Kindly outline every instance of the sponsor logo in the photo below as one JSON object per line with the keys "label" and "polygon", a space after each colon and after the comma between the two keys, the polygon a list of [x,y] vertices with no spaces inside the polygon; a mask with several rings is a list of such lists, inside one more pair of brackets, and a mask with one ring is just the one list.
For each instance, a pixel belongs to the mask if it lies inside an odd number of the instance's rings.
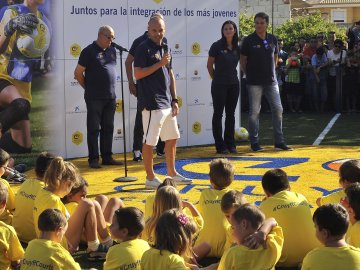
{"label": "sponsor logo", "polygon": [[322,166],[324,169],[334,171],[339,171],[340,166],[345,162],[351,160],[349,159],[338,159],[340,160],[335,160],[324,163]]}
{"label": "sponsor logo", "polygon": [[164,0],[153,0],[155,3],[159,4]]}
{"label": "sponsor logo", "polygon": [[184,76],[180,73],[179,72],[174,74],[175,75],[175,79],[178,80],[185,80],[186,79],[185,76]]}
{"label": "sponsor logo", "polygon": [[178,96],[177,96],[179,109],[180,108],[183,106],[183,101],[182,97]]}
{"label": "sponsor logo", "polygon": [[202,102],[201,102],[200,98],[196,97],[195,97],[192,102],[193,103],[188,104],[188,106],[203,106],[206,104]]}
{"label": "sponsor logo", "polygon": [[87,113],[87,110],[80,107],[82,106],[79,105],[75,105],[72,109],[71,111],[67,111],[66,114],[78,114]]}
{"label": "sponsor logo", "polygon": [[181,49],[180,48],[180,44],[176,43],[178,44],[175,44],[174,48],[171,52],[172,55],[174,56],[178,55],[182,55],[183,54],[183,50]]}
{"label": "sponsor logo", "polygon": [[114,136],[114,141],[124,140],[123,139],[123,132],[121,128],[117,128],[116,130],[116,134]]}
{"label": "sponsor logo", "polygon": [[79,56],[81,52],[81,48],[79,44],[75,43],[71,45],[70,48],[70,54],[74,57],[76,58],[79,57]]}
{"label": "sponsor logo", "polygon": [[78,86],[79,84],[79,82],[77,81],[70,81],[70,86]]}
{"label": "sponsor logo", "polygon": [[192,128],[192,132],[195,134],[199,134],[201,131],[201,123],[197,121],[193,123]]}
{"label": "sponsor logo", "polygon": [[192,54],[195,55],[199,55],[201,50],[201,47],[199,43],[198,42],[194,42],[192,45]]}
{"label": "sponsor logo", "polygon": [[83,136],[82,132],[78,131],[75,131],[72,135],[72,143],[76,145],[80,145],[83,141]]}
{"label": "sponsor logo", "polygon": [[200,81],[201,80],[201,76],[199,75],[199,71],[198,70],[194,70],[193,73],[194,76],[191,77],[191,80],[194,81]]}
{"label": "sponsor logo", "polygon": [[124,102],[120,99],[117,99],[116,102],[116,110],[114,110],[118,113],[122,113],[122,102]]}

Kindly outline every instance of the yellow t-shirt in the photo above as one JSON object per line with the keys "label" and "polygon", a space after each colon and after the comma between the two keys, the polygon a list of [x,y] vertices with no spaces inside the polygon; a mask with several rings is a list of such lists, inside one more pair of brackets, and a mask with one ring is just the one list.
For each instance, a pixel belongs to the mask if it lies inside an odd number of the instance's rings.
{"label": "yellow t-shirt", "polygon": [[[59,196],[43,188],[38,193],[34,202],[33,215],[36,234],[39,238],[40,232],[38,228],[38,219],[41,213],[45,210],[50,208],[54,208],[59,210],[63,213],[67,220],[71,217],[70,216],[65,206],[62,202]],[[64,238],[63,236],[63,240],[61,244],[67,249],[69,249],[68,248],[65,236]]]}
{"label": "yellow t-shirt", "polygon": [[144,220],[146,221],[148,218],[152,216],[153,212],[153,206],[155,198],[155,194],[157,193],[155,193],[150,195],[146,198],[145,204],[144,215]]}
{"label": "yellow t-shirt", "polygon": [[3,270],[11,269],[10,266],[12,261],[16,261],[22,259],[24,254],[24,251],[16,234],[15,229],[11,226],[1,221],[0,222],[0,269]]}
{"label": "yellow t-shirt", "polygon": [[213,257],[221,257],[224,251],[224,247],[226,240],[226,228],[230,225],[221,210],[221,201],[222,197],[229,189],[218,190],[212,189],[206,189],[201,192],[199,203],[197,207],[203,218],[204,222],[204,228],[200,231],[199,236],[196,241],[195,246],[205,242],[209,243],[211,247],[211,252],[206,256]]}
{"label": "yellow t-shirt", "polygon": [[146,241],[139,239],[135,239],[129,241],[123,242],[119,244],[112,246],[109,250],[106,256],[106,260],[104,263],[104,270],[117,270],[122,269],[141,270],[140,265],[142,256],[144,252],[150,249],[149,245]]}
{"label": "yellow t-shirt", "polygon": [[17,206],[14,212],[12,224],[16,231],[19,239],[24,242],[28,242],[36,238],[36,234],[35,230],[33,214],[34,203],[36,196],[40,189],[44,188],[44,182],[40,181],[36,179],[28,179],[23,183],[22,183],[15,197],[16,204]]}
{"label": "yellow t-shirt", "polygon": [[146,270],[173,270],[171,269],[178,270],[186,270],[190,269],[185,264],[185,263],[184,259],[180,256],[176,254],[170,252],[166,250],[160,250],[153,248],[151,248],[143,254],[141,261],[141,269]]}
{"label": "yellow t-shirt", "polygon": [[80,266],[74,259],[66,249],[59,243],[50,240],[44,239],[35,239],[30,241],[25,253],[23,261],[22,260],[21,270],[40,270],[44,269],[61,270],[67,269],[76,270],[81,270]]}
{"label": "yellow t-shirt", "polygon": [[65,205],[65,206],[70,216],[72,216],[76,209],[78,205],[78,203],[76,202],[71,202],[66,204]]}
{"label": "yellow t-shirt", "polygon": [[360,221],[358,221],[350,227],[349,228],[346,235],[346,240],[348,244],[357,248],[360,248]]}
{"label": "yellow t-shirt", "polygon": [[344,190],[342,189],[338,191],[330,194],[326,196],[321,197],[320,200],[320,206],[323,205],[331,203],[340,203],[341,199],[345,197],[346,196]]}
{"label": "yellow t-shirt", "polygon": [[289,267],[298,265],[309,251],[317,247],[321,246],[320,242],[316,239],[315,232],[315,228],[313,224],[311,211],[308,203],[305,197],[301,194],[289,191],[281,191],[263,201],[260,205],[260,208],[267,218],[273,217],[282,228],[284,236],[284,245],[282,251],[282,255],[278,263],[278,266]]}
{"label": "yellow t-shirt", "polygon": [[360,270],[360,249],[350,246],[344,247],[323,247],[317,248],[309,252],[304,258],[301,270]]}
{"label": "yellow t-shirt", "polygon": [[258,249],[252,250],[242,245],[234,246],[227,250],[222,257],[219,265],[217,270],[243,269],[256,270],[273,269],[280,257],[284,239],[281,227],[277,226],[268,234],[266,242],[268,248],[264,249],[261,245]]}
{"label": "yellow t-shirt", "polygon": [[233,233],[233,229],[231,225],[229,224],[226,228],[226,241],[224,247],[224,252],[228,249],[234,245],[236,245],[235,238],[234,240]]}
{"label": "yellow t-shirt", "polygon": [[15,194],[13,190],[11,188],[9,184],[9,182],[4,179],[0,178],[0,181],[7,187],[8,191],[8,198],[5,210],[1,215],[0,213],[0,221],[2,221],[6,223],[7,224],[12,225],[13,211],[14,213],[15,207]]}

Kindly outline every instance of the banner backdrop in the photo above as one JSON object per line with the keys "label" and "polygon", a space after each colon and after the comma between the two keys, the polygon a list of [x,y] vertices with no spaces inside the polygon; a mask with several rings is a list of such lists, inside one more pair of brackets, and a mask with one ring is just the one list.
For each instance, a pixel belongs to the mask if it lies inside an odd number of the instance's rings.
{"label": "banner backdrop", "polygon": [[[52,25],[51,54],[53,65],[51,72],[46,76],[46,109],[44,113],[46,120],[44,125],[49,139],[45,148],[69,158],[87,156],[86,127],[86,107],[83,96],[84,91],[74,78],[74,72],[81,50],[91,43],[96,40],[99,27],[103,25],[111,25],[114,29],[116,38],[115,42],[129,49],[134,39],[143,34],[147,29],[147,23],[151,15],[155,12],[159,12],[163,14],[166,24],[166,35],[173,58],[172,62],[176,79],[180,111],[178,119],[181,137],[177,145],[182,146],[209,144],[214,143],[212,134],[211,121],[213,109],[210,89],[211,81],[206,68],[208,53],[211,44],[221,37],[221,26],[224,21],[231,20],[238,24],[238,16],[239,4],[238,0],[231,0],[223,1],[220,5],[218,0],[198,1],[194,0],[90,0],[45,0],[49,10]],[[124,101],[121,96],[120,54],[118,54],[118,71],[116,88],[117,102],[113,149],[114,153],[123,152],[124,133],[121,113],[125,113],[126,145],[128,151],[132,151],[133,133],[136,111],[136,98],[129,93],[124,63],[128,53],[123,53]],[[236,115],[238,127],[239,112],[237,107]],[[121,102],[124,102],[124,112],[121,111]]]}

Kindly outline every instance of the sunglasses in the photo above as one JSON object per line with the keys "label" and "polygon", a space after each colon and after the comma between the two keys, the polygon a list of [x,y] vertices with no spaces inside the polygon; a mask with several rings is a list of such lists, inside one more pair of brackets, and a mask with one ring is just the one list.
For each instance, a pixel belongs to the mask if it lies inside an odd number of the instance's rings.
{"label": "sunglasses", "polygon": [[113,36],[102,33],[103,36],[105,37],[109,40],[115,40],[115,37]]}

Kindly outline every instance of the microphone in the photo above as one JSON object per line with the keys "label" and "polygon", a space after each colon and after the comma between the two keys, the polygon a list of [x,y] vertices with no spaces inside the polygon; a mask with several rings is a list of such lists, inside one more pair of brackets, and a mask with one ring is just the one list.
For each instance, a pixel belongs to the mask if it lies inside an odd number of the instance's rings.
{"label": "microphone", "polygon": [[125,48],[113,42],[112,41],[111,46],[117,49],[121,52],[127,52],[129,51]]}
{"label": "microphone", "polygon": [[168,53],[169,52],[168,45],[165,43],[163,43],[162,48],[163,46],[164,53]]}

